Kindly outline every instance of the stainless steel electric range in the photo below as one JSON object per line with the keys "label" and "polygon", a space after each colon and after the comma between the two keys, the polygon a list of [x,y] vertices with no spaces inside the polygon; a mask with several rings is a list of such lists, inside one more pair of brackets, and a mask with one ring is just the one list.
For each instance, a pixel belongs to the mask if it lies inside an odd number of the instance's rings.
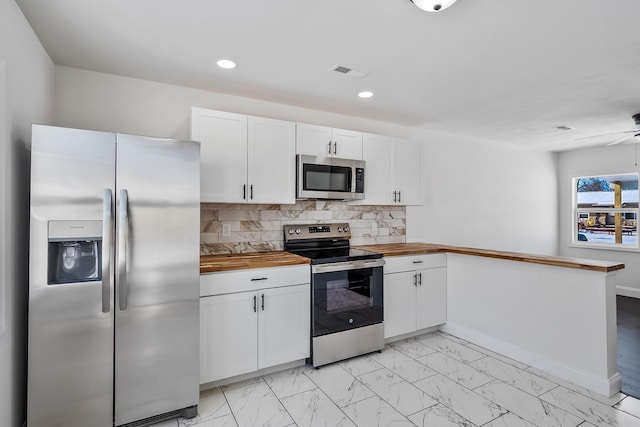
{"label": "stainless steel electric range", "polygon": [[311,363],[316,367],[362,354],[384,349],[383,316],[383,269],[384,261],[381,254],[350,247],[351,232],[348,223],[335,223],[324,224],[284,225],[284,249],[288,251],[311,259]]}

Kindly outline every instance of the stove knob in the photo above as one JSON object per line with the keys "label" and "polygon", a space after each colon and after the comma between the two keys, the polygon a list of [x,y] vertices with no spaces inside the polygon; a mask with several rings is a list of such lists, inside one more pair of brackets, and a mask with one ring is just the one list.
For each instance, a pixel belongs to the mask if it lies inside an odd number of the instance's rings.
{"label": "stove knob", "polygon": [[301,229],[299,228],[295,230],[296,235],[297,234],[300,234],[301,233]]}
{"label": "stove knob", "polygon": [[349,232],[349,230],[350,230],[348,226],[345,226],[343,230],[345,232]]}
{"label": "stove knob", "polygon": [[290,228],[288,231],[289,236],[290,235],[294,234],[294,229]]}
{"label": "stove knob", "polygon": [[337,227],[337,232],[342,232],[343,230],[344,229],[340,226]]}

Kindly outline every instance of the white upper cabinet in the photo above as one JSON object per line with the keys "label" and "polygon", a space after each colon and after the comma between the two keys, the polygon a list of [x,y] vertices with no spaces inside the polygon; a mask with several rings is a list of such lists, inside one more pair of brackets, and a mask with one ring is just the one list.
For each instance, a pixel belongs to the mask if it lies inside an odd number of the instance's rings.
{"label": "white upper cabinet", "polygon": [[371,134],[363,134],[363,157],[366,162],[365,181],[365,199],[357,203],[368,205],[419,205],[423,204],[423,148],[421,144],[400,140],[386,136]]}
{"label": "white upper cabinet", "polygon": [[362,160],[362,151],[363,141],[361,132],[332,128],[321,126],[301,123],[297,123],[296,146],[296,153],[324,157],[332,157]]}
{"label": "white upper cabinet", "polygon": [[193,107],[192,113],[191,139],[201,142],[201,201],[217,203],[268,203],[291,204],[295,203],[295,122],[289,122]]}
{"label": "white upper cabinet", "polygon": [[219,202],[240,203],[247,202],[243,197],[243,188],[246,193],[247,173],[247,116],[238,114],[202,109],[193,107],[191,138],[201,142],[201,202]]}
{"label": "white upper cabinet", "polygon": [[248,169],[249,203],[267,203],[290,204],[295,203],[295,184],[296,180],[295,159],[295,123],[291,122],[250,116],[248,120]]}
{"label": "white upper cabinet", "polygon": [[398,140],[396,144],[396,184],[398,192],[398,203],[404,205],[420,205],[424,204],[424,184],[423,161],[423,145],[421,144],[404,140]]}
{"label": "white upper cabinet", "polygon": [[363,139],[363,157],[366,162],[365,177],[365,198],[360,204],[375,205],[387,205],[394,204],[393,196],[395,191],[397,195],[396,176],[396,144],[395,139],[386,136],[370,134],[364,134]]}

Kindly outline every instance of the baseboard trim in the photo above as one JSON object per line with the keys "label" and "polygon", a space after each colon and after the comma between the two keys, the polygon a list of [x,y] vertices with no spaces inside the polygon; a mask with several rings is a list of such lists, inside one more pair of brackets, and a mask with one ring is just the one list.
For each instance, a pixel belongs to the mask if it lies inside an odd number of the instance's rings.
{"label": "baseboard trim", "polygon": [[586,388],[604,396],[611,396],[620,391],[621,387],[621,378],[618,372],[610,377],[597,377],[541,355],[522,348],[463,326],[448,323],[441,326],[440,330],[468,341],[485,348],[549,373],[562,379]]}
{"label": "baseboard trim", "polygon": [[625,286],[616,286],[616,291],[617,295],[635,298],[640,298],[640,288]]}
{"label": "baseboard trim", "polygon": [[235,376],[218,380],[212,382],[200,384],[200,391],[206,390],[208,389],[230,384],[237,382],[249,380],[264,375],[266,375],[305,365],[306,363],[306,359],[299,359],[301,360],[294,361],[279,365]]}
{"label": "baseboard trim", "polygon": [[385,344],[387,344],[406,339],[432,332],[439,330],[439,326],[435,326],[423,329],[422,329],[408,333],[391,337],[385,338]]}

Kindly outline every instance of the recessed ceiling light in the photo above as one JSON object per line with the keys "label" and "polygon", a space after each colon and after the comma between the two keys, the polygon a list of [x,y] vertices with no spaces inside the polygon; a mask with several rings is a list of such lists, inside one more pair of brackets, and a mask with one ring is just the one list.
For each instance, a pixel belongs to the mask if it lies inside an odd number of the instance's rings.
{"label": "recessed ceiling light", "polygon": [[369,91],[363,91],[357,94],[361,98],[369,98],[373,96],[373,92]]}
{"label": "recessed ceiling light", "polygon": [[236,63],[233,61],[226,59],[221,59],[217,61],[217,65],[222,68],[227,69],[232,69],[236,67]]}

